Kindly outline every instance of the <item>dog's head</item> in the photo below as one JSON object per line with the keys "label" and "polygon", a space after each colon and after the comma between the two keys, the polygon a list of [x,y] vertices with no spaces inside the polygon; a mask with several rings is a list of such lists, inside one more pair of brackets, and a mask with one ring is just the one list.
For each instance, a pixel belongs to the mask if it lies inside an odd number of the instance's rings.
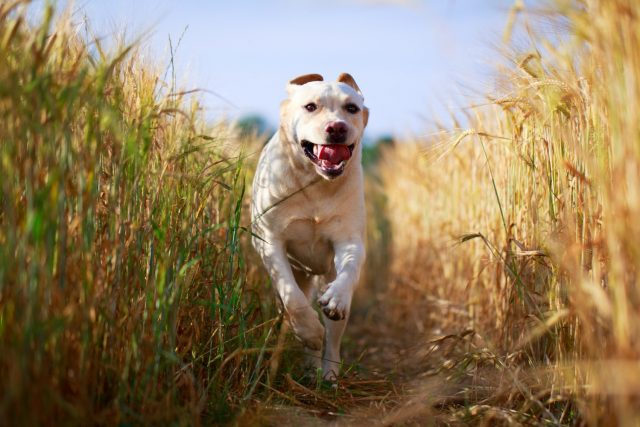
{"label": "dog's head", "polygon": [[304,75],[291,80],[287,87],[289,97],[281,104],[281,129],[286,135],[286,143],[292,144],[293,155],[311,163],[318,174],[327,179],[332,179],[341,175],[348,168],[351,159],[358,151],[363,132],[368,120],[368,110],[364,105],[364,99],[360,90],[352,76],[343,72],[335,82],[324,82],[322,76],[317,74]]}

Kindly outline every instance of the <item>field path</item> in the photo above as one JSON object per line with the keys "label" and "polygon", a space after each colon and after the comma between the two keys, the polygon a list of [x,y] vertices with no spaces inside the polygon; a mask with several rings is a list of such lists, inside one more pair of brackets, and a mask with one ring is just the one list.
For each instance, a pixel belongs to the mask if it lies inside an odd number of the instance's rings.
{"label": "field path", "polygon": [[[360,300],[356,302],[351,320],[343,341],[344,375],[333,388],[326,383],[318,385],[314,382],[297,381],[286,375],[287,393],[280,393],[278,402],[272,402],[259,415],[262,424],[278,426],[335,425],[393,425],[423,425],[433,419],[434,413],[433,408],[450,403],[443,385],[443,378],[439,377],[435,369],[430,369],[430,360],[437,364],[440,359],[434,354],[426,354],[424,335],[410,318],[400,322],[390,322],[390,313],[393,309],[380,292],[369,289],[360,290]],[[430,304],[432,312],[438,309],[436,304]]]}

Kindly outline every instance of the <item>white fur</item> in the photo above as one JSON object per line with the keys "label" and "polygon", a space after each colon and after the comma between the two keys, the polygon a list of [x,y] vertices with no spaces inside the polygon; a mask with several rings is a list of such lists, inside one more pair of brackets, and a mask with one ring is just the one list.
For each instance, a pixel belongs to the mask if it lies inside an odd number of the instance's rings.
{"label": "white fur", "polygon": [[[260,255],[276,289],[295,334],[304,344],[310,357],[316,359],[312,366],[320,366],[318,361],[324,340],[324,351],[321,365],[325,379],[335,379],[339,373],[340,361],[340,342],[348,317],[353,293],[364,259],[365,210],[361,161],[361,138],[367,120],[362,95],[346,83],[313,81],[302,85],[289,84],[288,88],[289,98],[281,107],[281,128],[267,144],[261,154],[253,184],[252,216],[254,237],[253,244]],[[340,177],[329,178],[305,155],[301,145],[302,139],[322,144],[326,137],[325,124],[336,120],[346,121],[348,128],[348,145],[355,144],[353,153]],[[312,305],[315,288],[323,292],[318,300],[323,310],[323,325]],[[356,115],[346,112],[343,106],[348,102],[356,104],[362,111]],[[312,115],[303,108],[310,102],[316,103],[319,109]],[[341,317],[337,322],[326,316]]]}

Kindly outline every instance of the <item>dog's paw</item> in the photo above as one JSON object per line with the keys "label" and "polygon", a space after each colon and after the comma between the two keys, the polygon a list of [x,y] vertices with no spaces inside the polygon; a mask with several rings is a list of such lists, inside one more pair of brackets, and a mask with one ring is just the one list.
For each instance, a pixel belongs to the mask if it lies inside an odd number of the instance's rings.
{"label": "dog's paw", "polygon": [[351,302],[351,293],[346,291],[341,287],[335,284],[329,285],[329,287],[319,299],[318,302],[322,307],[324,314],[330,319],[336,321],[345,319],[348,314]]}
{"label": "dog's paw", "polygon": [[290,322],[295,335],[308,349],[318,351],[322,349],[322,347],[324,336],[324,327],[320,321],[317,312],[310,307],[306,309],[290,315]]}
{"label": "dog's paw", "polygon": [[340,370],[341,365],[339,361],[330,361],[324,360],[322,366],[323,380],[331,382],[336,382],[339,376]]}

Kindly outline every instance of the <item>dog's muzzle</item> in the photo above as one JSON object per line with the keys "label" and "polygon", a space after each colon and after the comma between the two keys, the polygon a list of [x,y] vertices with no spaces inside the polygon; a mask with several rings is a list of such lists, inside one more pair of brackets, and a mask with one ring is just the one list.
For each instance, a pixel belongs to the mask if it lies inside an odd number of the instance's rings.
{"label": "dog's muzzle", "polygon": [[302,140],[301,144],[305,154],[322,172],[329,177],[336,177],[342,174],[348,161],[352,157],[355,144],[347,145],[343,143],[315,144],[307,140]]}

